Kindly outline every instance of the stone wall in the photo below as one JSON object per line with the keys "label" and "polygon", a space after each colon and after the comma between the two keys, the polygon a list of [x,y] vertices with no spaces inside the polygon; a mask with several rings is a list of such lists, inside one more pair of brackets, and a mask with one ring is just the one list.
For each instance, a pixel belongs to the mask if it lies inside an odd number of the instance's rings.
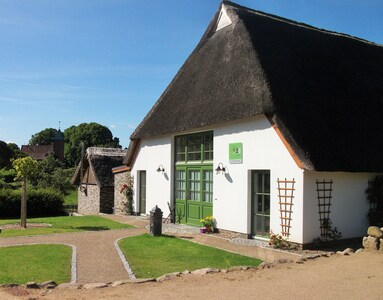
{"label": "stone wall", "polygon": [[111,214],[113,213],[114,199],[114,188],[113,186],[111,187],[102,187],[100,191],[100,212],[103,213]]}
{"label": "stone wall", "polygon": [[85,185],[82,185],[82,190],[80,185],[78,192],[78,212],[79,214],[88,215],[96,215],[100,213],[100,190],[97,185],[88,185],[86,186],[86,190],[84,190]]}
{"label": "stone wall", "polygon": [[126,199],[125,194],[120,192],[124,184],[127,184],[127,177],[130,172],[124,172],[114,173],[114,185],[115,183],[114,190],[114,210],[115,214],[126,214],[125,209],[125,205],[124,207],[123,202],[126,202]]}

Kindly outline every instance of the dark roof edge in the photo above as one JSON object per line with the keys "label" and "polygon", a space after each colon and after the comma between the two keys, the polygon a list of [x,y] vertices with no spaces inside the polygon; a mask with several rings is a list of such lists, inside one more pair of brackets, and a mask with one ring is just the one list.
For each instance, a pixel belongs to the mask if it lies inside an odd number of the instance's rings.
{"label": "dark roof edge", "polygon": [[383,47],[383,45],[358,37],[343,33],[338,32],[317,27],[310,25],[306,23],[295,21],[291,19],[285,18],[272,14],[242,6],[233,2],[229,1],[223,1],[219,9],[220,11],[222,4],[224,4],[229,5],[240,9],[255,13],[259,15],[271,18],[275,20],[287,23],[293,25],[302,27],[320,32],[347,38],[359,41],[364,43],[381,47]]}

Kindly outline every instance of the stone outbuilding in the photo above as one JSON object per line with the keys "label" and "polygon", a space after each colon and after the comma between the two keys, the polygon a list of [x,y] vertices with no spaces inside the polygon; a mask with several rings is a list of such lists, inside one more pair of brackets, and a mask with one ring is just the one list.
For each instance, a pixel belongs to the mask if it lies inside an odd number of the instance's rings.
{"label": "stone outbuilding", "polygon": [[122,164],[123,159],[127,151],[115,148],[105,148],[91,147],[86,150],[87,151],[79,164],[71,181],[72,184],[78,185],[78,213],[86,215],[95,215],[101,213],[113,213],[114,203],[114,177],[112,169]]}

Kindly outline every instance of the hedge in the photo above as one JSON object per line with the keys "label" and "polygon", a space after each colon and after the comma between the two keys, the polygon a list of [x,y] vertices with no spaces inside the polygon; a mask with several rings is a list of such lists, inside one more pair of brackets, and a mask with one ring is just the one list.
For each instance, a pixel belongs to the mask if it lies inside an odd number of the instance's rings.
{"label": "hedge", "polygon": [[[59,193],[51,189],[29,189],[27,192],[27,217],[35,217],[52,216],[63,215],[65,214],[63,206],[64,201],[63,196]],[[0,218],[20,218],[21,198],[21,190],[2,189],[0,192]]]}

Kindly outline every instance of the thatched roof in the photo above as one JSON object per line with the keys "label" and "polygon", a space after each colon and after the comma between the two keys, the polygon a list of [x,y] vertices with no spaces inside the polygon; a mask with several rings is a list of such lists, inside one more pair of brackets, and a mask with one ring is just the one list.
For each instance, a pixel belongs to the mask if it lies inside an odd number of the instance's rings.
{"label": "thatched roof", "polygon": [[[252,117],[264,113],[278,128],[306,169],[321,171],[332,171],[383,172],[383,161],[380,157],[383,152],[383,140],[381,132],[383,111],[383,47],[367,41],[346,35],[327,31],[224,1],[208,27],[201,40],[162,95],[130,137],[134,141],[154,136],[166,135]],[[221,10],[225,10],[231,24],[217,31]]]}
{"label": "thatched roof", "polygon": [[[100,187],[114,186],[114,176],[112,170],[114,168],[122,165],[123,161],[127,151],[115,148],[105,148],[91,147],[87,148],[85,156],[83,160],[83,170],[90,168],[94,175],[97,185]],[[72,184],[80,184],[81,162],[80,162],[76,169],[75,173],[71,181]]]}

